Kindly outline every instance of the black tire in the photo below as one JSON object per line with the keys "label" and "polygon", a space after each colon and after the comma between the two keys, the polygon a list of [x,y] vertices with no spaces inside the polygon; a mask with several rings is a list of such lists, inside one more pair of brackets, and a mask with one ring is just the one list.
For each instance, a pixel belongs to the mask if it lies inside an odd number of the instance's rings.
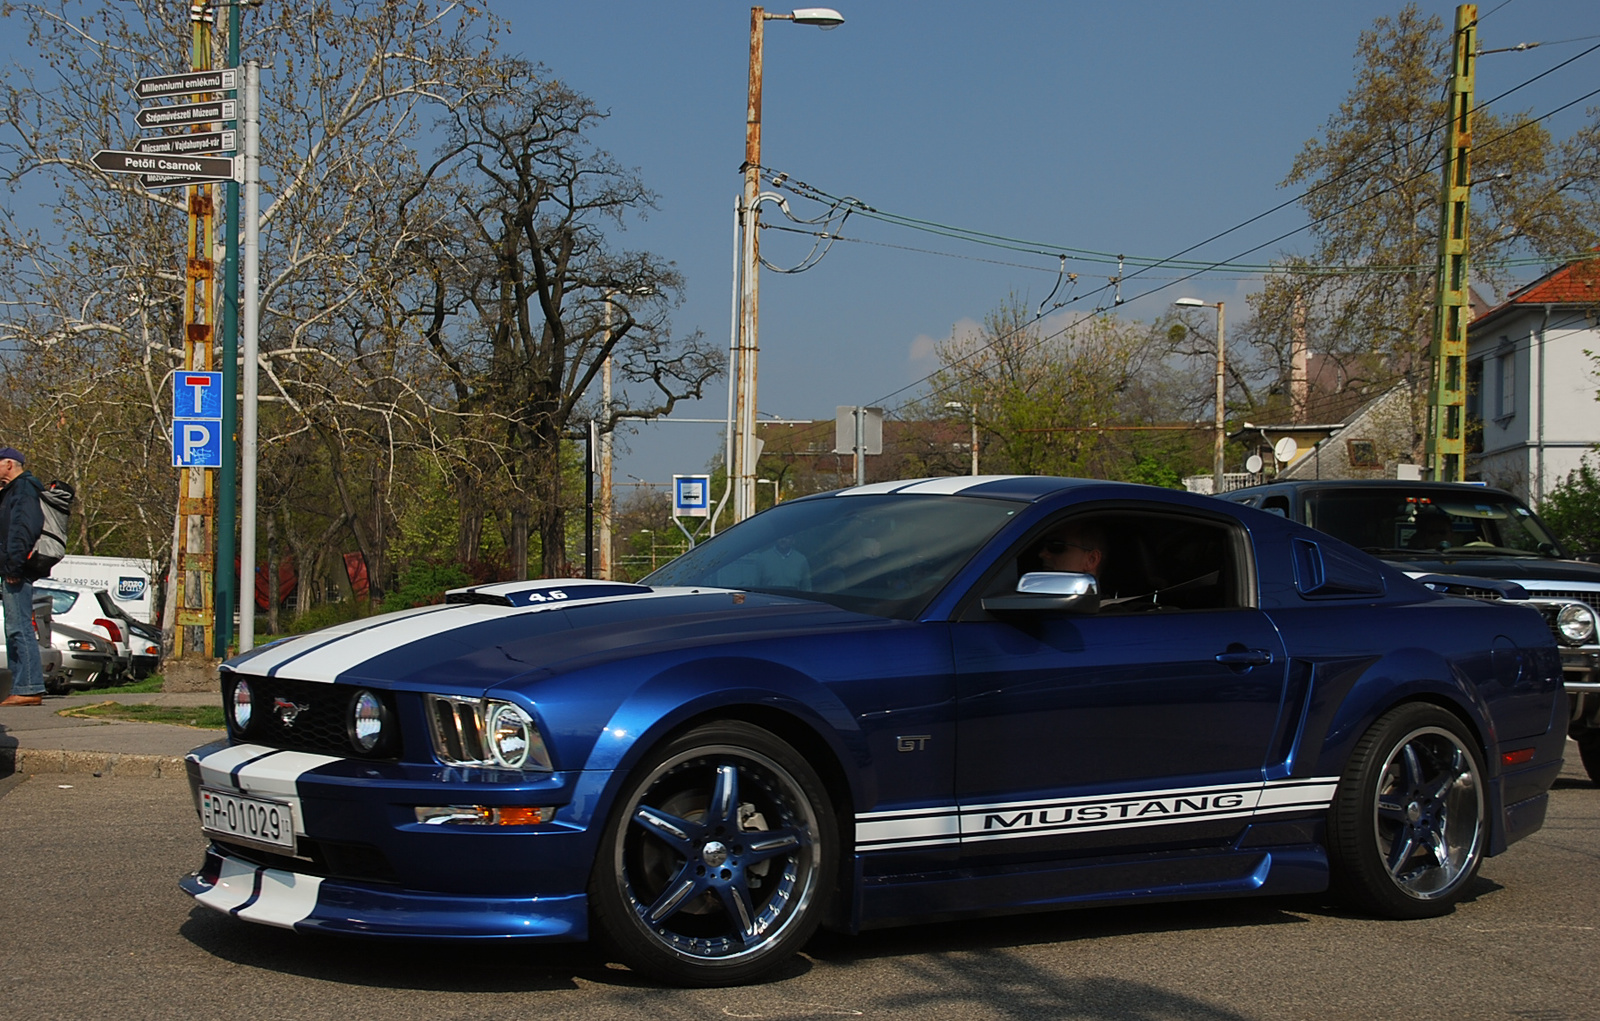
{"label": "black tire", "polygon": [[1576,737],[1582,763],[1590,780],[1596,784],[1600,784],[1600,730],[1591,729],[1583,732]]}
{"label": "black tire", "polygon": [[835,813],[818,775],[799,753],[771,733],[741,722],[725,721],[698,727],[652,751],[624,784],[602,837],[588,890],[597,933],[628,967],[661,981],[681,986],[706,987],[748,983],[781,966],[808,941],[824,914],[837,872],[840,849]]}
{"label": "black tire", "polygon": [[1405,919],[1432,917],[1450,912],[1479,868],[1487,836],[1483,761],[1474,738],[1455,716],[1435,705],[1408,702],[1383,715],[1357,743],[1336,794],[1329,818],[1329,841],[1336,889],[1356,907],[1382,917]]}

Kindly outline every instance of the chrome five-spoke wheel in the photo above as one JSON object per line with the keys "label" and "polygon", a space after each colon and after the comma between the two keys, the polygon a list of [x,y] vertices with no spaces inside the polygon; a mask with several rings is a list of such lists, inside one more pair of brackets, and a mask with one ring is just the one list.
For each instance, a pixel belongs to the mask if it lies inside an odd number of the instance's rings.
{"label": "chrome five-spoke wheel", "polygon": [[1334,804],[1330,833],[1338,881],[1355,901],[1379,914],[1395,917],[1424,917],[1448,911],[1460,897],[1481,861],[1486,830],[1483,769],[1475,741],[1456,718],[1437,706],[1413,702],[1384,715],[1359,742]]}
{"label": "chrome five-spoke wheel", "polygon": [[607,831],[592,888],[599,925],[627,965],[678,984],[715,985],[746,981],[785,960],[811,936],[819,917],[817,902],[829,884],[836,859],[833,816],[819,779],[801,756],[771,734],[745,724],[725,723],[696,729],[665,746],[627,786]]}

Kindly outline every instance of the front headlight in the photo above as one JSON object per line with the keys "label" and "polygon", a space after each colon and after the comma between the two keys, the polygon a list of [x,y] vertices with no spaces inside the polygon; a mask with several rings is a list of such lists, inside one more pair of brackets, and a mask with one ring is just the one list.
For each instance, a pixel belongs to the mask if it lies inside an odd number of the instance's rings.
{"label": "front headlight", "polygon": [[1571,603],[1562,607],[1556,618],[1557,628],[1563,640],[1572,645],[1582,645],[1594,640],[1596,629],[1594,612],[1587,606],[1576,603]]}
{"label": "front headlight", "polygon": [[549,754],[537,725],[527,711],[511,702],[465,696],[427,695],[428,715],[435,754],[442,763],[455,766],[476,766],[549,771],[553,768]]}
{"label": "front headlight", "polygon": [[239,678],[233,685],[231,693],[231,717],[237,731],[241,733],[248,731],[252,717],[253,701],[253,692],[247,679]]}
{"label": "front headlight", "polygon": [[496,763],[507,768],[520,769],[527,763],[532,745],[531,737],[534,731],[532,721],[518,706],[508,703],[490,703],[487,722],[487,731],[489,747]]}

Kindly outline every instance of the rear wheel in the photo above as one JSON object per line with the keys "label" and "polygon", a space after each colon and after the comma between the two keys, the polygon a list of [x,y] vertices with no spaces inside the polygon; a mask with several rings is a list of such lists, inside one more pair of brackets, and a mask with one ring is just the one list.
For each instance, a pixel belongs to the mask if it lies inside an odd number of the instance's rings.
{"label": "rear wheel", "polygon": [[1600,730],[1589,729],[1582,732],[1576,739],[1579,749],[1581,759],[1586,772],[1592,782],[1600,785]]}
{"label": "rear wheel", "polygon": [[779,966],[801,948],[817,928],[837,867],[839,848],[836,817],[819,777],[801,755],[770,732],[731,720],[699,727],[653,751],[625,785],[602,840],[590,886],[591,903],[600,933],[627,966],[662,981],[687,986],[715,986],[749,982]]}
{"label": "rear wheel", "polygon": [[1409,703],[1384,714],[1359,741],[1340,784],[1330,817],[1330,843],[1337,886],[1359,907],[1386,918],[1421,918],[1444,914],[1453,908],[1479,867],[1486,838],[1484,768],[1474,739],[1454,715],[1427,703]]}

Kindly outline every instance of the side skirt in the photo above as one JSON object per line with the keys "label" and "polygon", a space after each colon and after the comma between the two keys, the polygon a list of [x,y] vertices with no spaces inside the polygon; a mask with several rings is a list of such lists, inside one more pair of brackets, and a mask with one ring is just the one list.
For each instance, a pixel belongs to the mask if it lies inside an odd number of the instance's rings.
{"label": "side skirt", "polygon": [[1067,866],[1011,866],[980,870],[955,870],[904,877],[862,877],[860,855],[857,859],[857,918],[862,929],[967,917],[1065,909],[1135,901],[1153,902],[1238,896],[1268,896],[1323,892],[1329,885],[1329,864],[1324,848],[1316,843],[1211,853],[1183,852],[1135,856]]}

